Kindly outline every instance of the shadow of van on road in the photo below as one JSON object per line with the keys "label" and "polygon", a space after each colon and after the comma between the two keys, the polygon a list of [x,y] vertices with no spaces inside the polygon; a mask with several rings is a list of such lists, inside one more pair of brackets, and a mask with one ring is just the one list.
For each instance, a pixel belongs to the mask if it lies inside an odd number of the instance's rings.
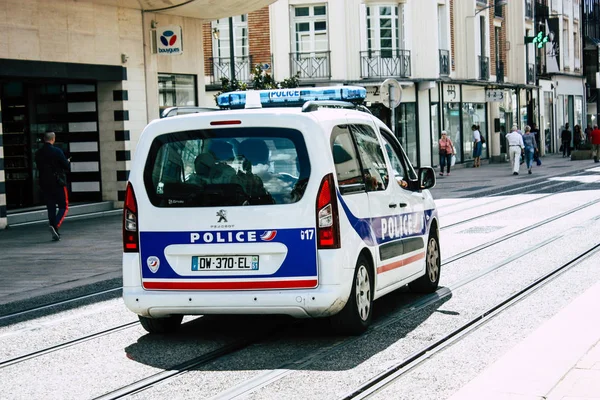
{"label": "shadow of van on road", "polygon": [[[439,310],[452,296],[451,292],[444,291],[445,295],[441,296],[437,293],[425,296],[412,294],[405,288],[383,297],[375,302],[373,321],[371,328],[360,336],[341,336],[335,333],[327,319],[298,320],[282,316],[205,316],[183,324],[179,332],[171,335],[145,335],[125,349],[128,358],[140,363],[165,370],[176,369],[181,364],[240,339],[258,337],[259,341],[243,349],[197,367],[198,371],[237,371],[287,369],[331,371],[352,369],[401,340],[417,328],[436,312],[452,315],[458,315],[452,310]],[[419,339],[422,345],[422,340],[433,340],[435,332]]]}

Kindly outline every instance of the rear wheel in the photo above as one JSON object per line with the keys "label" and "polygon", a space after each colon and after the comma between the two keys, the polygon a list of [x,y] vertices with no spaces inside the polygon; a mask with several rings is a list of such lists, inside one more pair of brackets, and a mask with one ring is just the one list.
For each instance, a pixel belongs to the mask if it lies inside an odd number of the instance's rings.
{"label": "rear wheel", "polygon": [[428,240],[426,252],[426,274],[409,284],[409,288],[414,292],[419,293],[431,293],[437,290],[440,277],[441,264],[441,260],[439,244],[436,236],[430,235]]}
{"label": "rear wheel", "polygon": [[355,270],[351,294],[344,308],[337,314],[331,317],[334,328],[340,332],[346,334],[356,335],[365,331],[370,324],[372,317],[373,295],[373,275],[372,268],[366,257],[360,255]]}
{"label": "rear wheel", "polygon": [[148,332],[154,334],[163,334],[175,332],[181,324],[184,315],[173,315],[163,318],[150,318],[142,316],[138,316],[140,322],[144,329]]}

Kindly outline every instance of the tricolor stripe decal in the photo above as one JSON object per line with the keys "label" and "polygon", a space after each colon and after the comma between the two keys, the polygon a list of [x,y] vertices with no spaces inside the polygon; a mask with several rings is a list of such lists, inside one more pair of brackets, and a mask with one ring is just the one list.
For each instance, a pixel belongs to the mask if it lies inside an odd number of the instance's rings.
{"label": "tricolor stripe decal", "polygon": [[290,289],[313,288],[317,286],[317,279],[307,279],[303,280],[281,280],[259,281],[250,281],[224,282],[225,281],[216,282],[209,281],[197,282],[151,281],[152,282],[144,281],[143,284],[144,289],[155,290],[249,290],[272,289]]}
{"label": "tricolor stripe decal", "polygon": [[388,264],[381,266],[376,269],[378,274],[390,271],[407,265],[425,258],[425,251],[401,260]]}

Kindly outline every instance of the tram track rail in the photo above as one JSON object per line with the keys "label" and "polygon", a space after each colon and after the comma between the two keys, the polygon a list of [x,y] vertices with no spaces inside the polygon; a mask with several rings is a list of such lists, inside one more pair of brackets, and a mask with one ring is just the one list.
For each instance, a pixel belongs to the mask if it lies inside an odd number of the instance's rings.
{"label": "tram track rail", "polygon": [[99,296],[111,294],[123,289],[121,286],[111,288],[93,292],[67,299],[46,303],[42,305],[11,313],[0,316],[0,326],[7,321],[38,312],[72,304],[78,302],[90,299]]}
{"label": "tram track rail", "polygon": [[[366,335],[372,334],[422,311],[476,280],[502,268],[523,257],[533,253],[567,236],[569,232],[584,228],[588,225],[600,221],[600,214],[582,224],[572,227],[556,235],[523,250],[485,269],[469,275],[446,287],[441,287],[434,293],[422,297],[401,307],[395,315],[373,325]],[[282,379],[295,371],[301,370],[322,359],[360,340],[363,336],[349,338],[318,351],[300,360],[286,363],[278,368],[264,373],[212,398],[212,400],[219,400],[244,398],[250,394],[258,390]]]}
{"label": "tram track rail", "polygon": [[[501,190],[489,190],[475,193],[475,196],[463,197],[459,197],[462,201],[455,202],[437,207],[439,210],[479,200],[487,196],[491,196],[495,197],[502,196],[520,195],[527,194],[534,194],[542,190],[546,190],[558,186],[567,186],[571,182],[565,181],[550,180],[554,178],[573,177],[589,175],[588,168],[587,168],[566,173],[542,178],[536,181],[527,181],[529,182],[509,186],[509,189]],[[503,201],[507,198],[503,197],[502,198],[487,202],[481,205],[474,206],[474,208]],[[583,182],[576,186],[587,184]],[[550,195],[557,194],[555,193],[550,193]],[[570,187],[565,189],[571,189]]]}
{"label": "tram track rail", "polygon": [[[525,203],[514,204],[509,206],[498,209],[453,223],[442,226],[439,230],[444,230],[476,220],[491,215],[514,209],[514,208],[526,205],[530,205],[531,203],[546,199],[550,197],[565,193],[573,189],[570,182],[561,182],[546,186],[546,189],[551,187],[568,186],[563,189],[554,193],[550,193],[528,201]],[[505,197],[501,199],[478,205],[472,208],[473,209],[504,201]],[[464,209],[446,214],[440,217],[452,216],[451,215],[467,211],[471,211],[471,209]],[[589,182],[582,182],[574,186],[576,187],[583,186],[591,183]],[[598,181],[592,183],[600,182],[600,176]]]}
{"label": "tram track rail", "polygon": [[577,256],[546,274],[543,275],[533,282],[485,311],[433,343],[415,352],[408,357],[396,363],[342,397],[343,400],[358,399],[367,399],[378,393],[409,372],[433,356],[466,337],[471,333],[507,309],[518,303],[562,274],[578,265],[600,251],[600,243],[593,246]]}
{"label": "tram track rail", "polygon": [[123,324],[98,332],[87,335],[52,346],[15,357],[2,361],[0,361],[0,369],[4,368],[38,357],[57,351],[83,343],[95,339],[133,327],[138,325],[138,321],[133,321],[128,323]]}

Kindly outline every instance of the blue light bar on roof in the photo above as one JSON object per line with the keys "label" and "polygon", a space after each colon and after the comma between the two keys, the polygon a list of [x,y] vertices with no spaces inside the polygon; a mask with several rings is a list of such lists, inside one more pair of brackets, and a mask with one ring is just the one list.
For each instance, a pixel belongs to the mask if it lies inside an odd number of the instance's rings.
{"label": "blue light bar on roof", "polygon": [[[301,107],[306,101],[323,100],[332,100],[354,102],[352,103],[361,102],[366,98],[366,88],[355,86],[337,86],[333,87],[319,87],[265,90],[252,91],[259,94],[260,102],[263,107],[285,107],[294,106]],[[246,97],[247,91],[238,91],[221,94],[217,98],[218,107],[235,109],[244,108],[246,104]]]}

